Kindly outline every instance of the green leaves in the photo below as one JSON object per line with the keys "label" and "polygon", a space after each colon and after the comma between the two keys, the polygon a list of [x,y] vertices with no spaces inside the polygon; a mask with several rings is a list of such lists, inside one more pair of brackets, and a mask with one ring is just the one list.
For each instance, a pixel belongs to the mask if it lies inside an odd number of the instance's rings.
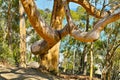
{"label": "green leaves", "polygon": [[44,18],[48,25],[49,23],[50,25],[51,13],[49,9],[44,9],[46,10],[39,10],[40,14],[41,14],[42,18]]}

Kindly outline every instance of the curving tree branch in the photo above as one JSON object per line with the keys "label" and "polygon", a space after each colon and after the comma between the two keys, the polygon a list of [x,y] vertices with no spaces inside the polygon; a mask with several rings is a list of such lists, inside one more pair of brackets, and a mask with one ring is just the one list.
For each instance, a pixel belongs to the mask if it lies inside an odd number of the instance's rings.
{"label": "curving tree branch", "polygon": [[23,5],[28,17],[30,22],[32,26],[40,36],[44,39],[50,44],[54,42],[57,42],[59,39],[57,32],[57,31],[52,28],[45,23],[45,22],[41,17],[39,11],[38,11],[36,6],[34,0],[21,0],[22,4]]}
{"label": "curving tree branch", "polygon": [[[67,18],[68,24],[66,24],[64,28],[60,30],[56,30],[46,24],[42,19],[38,11],[37,10],[36,6],[34,2],[34,0],[21,0],[22,4],[23,5],[29,19],[32,26],[36,31],[44,40],[39,41],[34,43],[31,47],[31,51],[35,54],[37,55],[38,54],[45,54],[46,52],[47,51],[60,41],[61,39],[62,38],[69,34],[75,38],[76,39],[80,41],[87,42],[92,42],[98,39],[100,35],[100,33],[104,28],[106,25],[119,19],[120,19],[120,12],[109,15],[106,15],[106,16],[102,14],[101,16],[99,10],[96,15],[96,17],[100,18],[103,17],[105,17],[100,20],[94,25],[94,29],[88,32],[83,32],[79,30],[79,29],[73,22],[69,11],[68,4],[65,4],[65,10]],[[77,3],[78,3],[83,6],[86,10],[93,15],[94,11],[96,10],[95,7],[91,6],[86,0],[69,0]]]}
{"label": "curving tree branch", "polygon": [[[83,42],[91,42],[95,41],[99,38],[100,34],[100,33],[104,28],[106,25],[110,23],[119,19],[120,19],[120,12],[113,14],[112,13],[109,17],[108,15],[100,20],[94,25],[94,29],[88,32],[81,32],[75,25],[72,20],[71,15],[69,10],[69,6],[67,5],[67,1],[65,0],[63,1],[65,6],[65,11],[68,24],[71,30],[70,35],[74,37],[76,39]],[[77,1],[83,1],[81,0],[74,0]],[[73,26],[75,27],[77,28],[73,28]],[[84,1],[86,0],[82,0]]]}
{"label": "curving tree branch", "polygon": [[75,30],[73,29],[71,33],[71,37],[72,36],[76,39],[83,42],[91,42],[95,41],[99,38],[100,34],[100,33],[104,28],[106,25],[119,19],[120,19],[120,12],[116,13],[115,13],[109,16],[103,18],[97,22],[94,26],[93,30],[92,30],[88,32],[82,32],[79,30]]}
{"label": "curving tree branch", "polygon": [[68,2],[72,2],[76,3],[80,5],[91,15],[97,18],[102,18],[106,16],[106,15],[110,15],[110,14],[114,13],[114,11],[120,7],[120,4],[118,4],[110,9],[109,11],[103,11],[101,12],[100,10],[96,9],[96,7],[89,3],[88,0],[68,0]]}

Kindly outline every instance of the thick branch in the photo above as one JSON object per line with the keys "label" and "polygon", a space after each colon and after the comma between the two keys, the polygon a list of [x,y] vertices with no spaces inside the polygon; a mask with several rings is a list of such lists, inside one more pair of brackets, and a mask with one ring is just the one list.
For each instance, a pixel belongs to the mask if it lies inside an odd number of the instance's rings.
{"label": "thick branch", "polygon": [[50,44],[54,42],[57,42],[59,39],[59,37],[56,30],[53,29],[46,24],[45,21],[41,20],[43,19],[41,18],[39,13],[36,7],[34,0],[21,0],[22,4],[23,5],[28,17],[30,22],[32,26],[40,36],[44,39]]}
{"label": "thick branch", "polygon": [[91,15],[97,18],[102,18],[106,16],[106,15],[110,15],[112,13],[118,8],[120,7],[120,4],[117,5],[112,8],[111,10],[107,11],[102,11],[102,14],[100,10],[96,9],[96,7],[95,7],[88,2],[88,0],[68,0],[69,2],[73,2],[79,4],[85,9],[86,9],[87,12]]}
{"label": "thick branch", "polygon": [[[62,21],[64,17],[65,13],[64,15],[64,5],[62,4],[62,0],[56,0],[58,1],[54,1],[53,12],[52,10],[51,24],[50,22],[51,27],[57,30],[60,30],[62,27]],[[35,54],[40,54],[40,55],[45,53],[43,52],[47,53],[47,51],[51,48],[52,48],[53,45],[52,44],[50,45],[47,44],[49,43],[44,40],[40,40],[42,41],[38,41],[33,44],[31,48],[31,51]],[[61,36],[65,35],[63,34],[61,35],[60,33],[63,31],[61,30],[62,31],[58,31],[59,37],[61,40]],[[55,45],[54,47],[56,47]]]}
{"label": "thick branch", "polygon": [[[100,34],[101,30],[105,28],[104,27],[108,24],[117,20],[120,19],[120,12],[117,13],[112,15],[108,17],[104,18],[99,21],[98,22],[94,27],[94,29],[88,32],[81,32],[75,25],[70,27],[71,29],[72,30],[70,35],[74,37],[76,39],[83,42],[92,42],[98,39]],[[41,55],[43,53],[46,51],[47,51],[56,44],[55,42],[50,45],[47,44],[47,42],[42,40],[42,41],[34,43],[31,49],[34,54],[37,54],[39,51]],[[60,36],[63,37],[67,35],[68,33],[69,35],[69,31],[68,26],[67,24],[63,29],[58,32],[62,35]]]}
{"label": "thick branch", "polygon": [[70,28],[73,24],[72,17],[71,16],[69,6],[67,1],[65,0],[63,0],[64,7],[64,11],[66,15],[67,22]]}
{"label": "thick branch", "polygon": [[[72,36],[76,39],[83,42],[92,42],[98,39],[100,35],[100,33],[104,28],[106,25],[110,23],[119,19],[120,19],[120,14],[119,16],[120,13],[114,14],[108,17],[106,17],[102,19],[99,21],[98,22],[94,27],[94,29],[88,32],[82,32],[78,29],[77,28],[75,29],[74,30],[73,26],[76,27],[73,22],[71,16],[69,9],[69,5],[68,7],[67,2],[66,0],[63,1],[65,6],[65,11],[68,24],[71,30],[72,27],[72,30],[70,32],[71,36]],[[76,1],[78,0],[74,0]]]}
{"label": "thick branch", "polygon": [[54,4],[52,13],[50,25],[55,29],[60,30],[62,27],[62,22],[64,18],[65,14],[64,13],[64,5],[62,4],[62,0],[54,0]]}
{"label": "thick branch", "polygon": [[[54,42],[50,44],[48,44],[48,42],[44,40],[39,40],[41,41],[38,41],[32,44],[31,48],[31,52],[36,55],[38,54],[41,55],[47,53],[48,50],[52,48],[56,43],[57,45],[57,42]],[[64,28],[58,31],[61,36],[61,38],[65,37],[68,33],[69,35],[69,31],[68,26],[67,24]],[[58,42],[59,42],[59,41],[58,40]]]}
{"label": "thick branch", "polygon": [[[61,35],[61,39],[62,38],[68,34],[69,34],[69,26],[70,28],[70,35],[74,37],[76,39],[83,42],[92,42],[98,39],[100,34],[101,30],[103,30],[106,25],[119,19],[120,19],[120,12],[117,13],[112,15],[104,18],[99,21],[95,24],[94,29],[88,32],[82,32],[76,27],[78,26],[72,25],[72,26],[67,24],[62,30],[56,31]],[[54,46],[57,42],[54,42],[50,44],[52,45],[47,44],[49,43],[45,41],[39,41],[41,42],[37,42],[32,45],[31,49],[34,54],[40,54],[38,53],[42,54],[46,52],[44,51],[47,51]],[[68,22],[70,23],[73,21],[69,18],[68,17]],[[66,16],[71,17],[69,15]],[[69,8],[65,8],[67,9]],[[68,11],[70,10],[66,10]]]}
{"label": "thick branch", "polygon": [[104,18],[100,20],[95,24],[94,29],[88,32],[84,32],[80,33],[82,32],[78,30],[79,29],[75,30],[73,29],[71,33],[71,37],[72,36],[76,39],[83,42],[92,42],[98,39],[100,35],[100,33],[104,28],[106,25],[119,19],[120,19],[120,12],[117,13],[112,15]]}
{"label": "thick branch", "polygon": [[[87,42],[91,42],[97,39],[98,39],[98,38],[100,34],[101,30],[103,30],[104,27],[108,24],[119,19],[120,19],[120,12],[112,15],[108,17],[106,17],[102,19],[95,25],[93,30],[89,32],[82,32],[79,30],[78,29],[75,25],[69,25],[73,22],[69,21],[68,22],[70,23],[66,25],[63,29],[58,31],[53,29],[46,24],[41,18],[39,12],[38,12],[35,4],[33,0],[21,0],[22,3],[26,12],[31,23],[31,24],[39,35],[44,39],[46,39],[39,42],[34,43],[32,47],[31,48],[32,52],[36,54],[39,52],[41,52],[41,54],[44,53],[54,46],[60,39],[59,36],[60,33],[61,37],[61,38],[67,35],[68,33],[69,35],[69,29],[70,31],[70,36],[71,34],[74,38],[79,40],[80,41]],[[83,0],[81,5],[85,5],[86,4],[86,9],[90,9],[88,8],[92,6],[87,5],[87,3],[83,1],[86,1],[84,0]],[[93,6],[91,9],[91,10],[94,14],[94,10],[95,10]],[[98,12],[98,16],[96,15],[97,17],[101,17],[99,15],[101,14]],[[78,0],[74,0],[76,1]],[[69,20],[71,19],[67,19]],[[69,28],[70,26],[70,30]]]}

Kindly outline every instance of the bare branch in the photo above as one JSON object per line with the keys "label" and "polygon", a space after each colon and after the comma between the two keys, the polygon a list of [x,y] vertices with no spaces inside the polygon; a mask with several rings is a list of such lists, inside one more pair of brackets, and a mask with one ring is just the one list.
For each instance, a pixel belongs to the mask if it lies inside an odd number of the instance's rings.
{"label": "bare branch", "polygon": [[120,4],[117,5],[110,10],[108,11],[102,11],[102,14],[100,10],[96,9],[97,8],[92,5],[86,0],[68,0],[69,2],[73,2],[79,4],[85,9],[86,9],[87,12],[91,15],[97,18],[102,18],[106,16],[106,15],[110,15],[112,13],[119,7],[120,7]]}
{"label": "bare branch", "polygon": [[[94,29],[88,32],[81,32],[77,27],[72,21],[68,7],[67,5],[64,6],[67,6],[66,8],[67,12],[66,10],[67,16],[66,14],[68,23],[63,29],[59,30],[55,30],[47,25],[41,18],[39,12],[37,10],[36,6],[34,2],[34,0],[21,0],[22,3],[26,12],[31,23],[34,28],[37,32],[44,40],[42,40],[39,42],[34,43],[31,48],[31,51],[35,54],[44,54],[58,42],[59,42],[61,38],[62,38],[68,34],[69,34],[75,38],[76,39],[80,41],[87,42],[92,42],[98,39],[101,31],[103,30],[106,25],[119,19],[120,19],[120,12],[114,14],[110,16],[107,16],[99,21],[95,24]],[[85,9],[90,9],[89,11],[93,16],[93,12],[94,13],[96,9],[87,2],[85,1],[87,0],[73,0],[74,2],[79,3],[82,5],[84,5]],[[95,16],[100,18],[101,16],[100,17],[100,13],[99,10]],[[61,37],[60,39],[59,35],[60,33]]]}
{"label": "bare branch", "polygon": [[74,24],[72,20],[72,18],[70,12],[69,6],[67,0],[63,0],[64,8],[64,12],[65,12],[68,25],[69,34],[71,32],[70,27],[74,26]]}
{"label": "bare branch", "polygon": [[50,44],[53,42],[55,42],[59,40],[59,37],[56,31],[47,25],[43,19],[41,18],[40,13],[39,13],[35,4],[34,0],[21,0],[22,4],[23,5],[28,17],[30,22],[32,26],[40,36],[44,39]]}
{"label": "bare branch", "polygon": [[[76,27],[78,26],[74,26],[76,25],[69,27],[71,28],[71,32],[70,35],[74,37],[76,39],[83,42],[92,42],[98,39],[100,35],[100,33],[104,28],[106,25],[119,19],[120,19],[120,12],[117,13],[112,15],[108,17],[106,17],[102,19],[95,24],[94,29],[88,32],[82,32]],[[43,54],[44,53],[54,46],[57,42],[50,43],[52,44],[50,46],[45,40],[41,40],[43,41],[36,42],[32,45],[31,50],[34,54]],[[69,28],[68,23],[63,29],[59,30],[58,30],[61,35],[61,39],[62,38],[68,34],[69,34],[69,31],[68,26]]]}
{"label": "bare branch", "polygon": [[79,29],[75,30],[73,29],[71,33],[71,37],[72,36],[76,39],[83,42],[92,42],[98,39],[100,35],[100,33],[104,28],[106,25],[119,19],[120,19],[120,12],[113,14],[110,16],[104,18],[100,20],[95,24],[94,29],[88,32],[84,32],[80,33],[82,32],[78,30]]}

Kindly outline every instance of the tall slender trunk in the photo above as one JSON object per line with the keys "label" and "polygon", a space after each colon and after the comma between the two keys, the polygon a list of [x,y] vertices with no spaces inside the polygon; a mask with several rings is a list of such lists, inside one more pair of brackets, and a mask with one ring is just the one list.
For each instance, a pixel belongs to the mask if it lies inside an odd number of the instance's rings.
{"label": "tall slender trunk", "polygon": [[73,72],[71,73],[75,74],[75,64],[76,60],[75,62],[76,54],[76,49],[74,49],[73,60]]}
{"label": "tall slender trunk", "polygon": [[7,15],[8,13],[7,22],[8,34],[8,46],[10,50],[10,53],[12,53],[12,22],[11,9],[12,4],[10,3],[13,1],[10,0],[8,4],[8,10]]}
{"label": "tall slender trunk", "polygon": [[[85,44],[82,56],[81,57],[81,64],[82,68],[81,73],[82,71],[83,75],[86,75],[87,73],[87,44]],[[86,14],[86,31],[88,31],[89,27],[89,14]]]}
{"label": "tall slender trunk", "polygon": [[93,76],[93,43],[91,43],[91,47],[90,54],[90,80],[92,80]]}
{"label": "tall slender trunk", "polygon": [[26,67],[26,34],[25,21],[25,13],[22,5],[20,1],[19,2],[19,6],[20,20],[20,67]]}
{"label": "tall slender trunk", "polygon": [[84,53],[84,57],[83,68],[83,75],[86,75],[87,74],[87,52],[85,50],[86,53]]}
{"label": "tall slender trunk", "polygon": [[86,51],[87,45],[85,43],[84,49],[81,56],[80,62],[80,66],[79,70],[80,68],[80,73],[84,74],[85,76],[86,74],[85,66],[86,68],[85,64],[86,66],[87,56],[87,52]]}

